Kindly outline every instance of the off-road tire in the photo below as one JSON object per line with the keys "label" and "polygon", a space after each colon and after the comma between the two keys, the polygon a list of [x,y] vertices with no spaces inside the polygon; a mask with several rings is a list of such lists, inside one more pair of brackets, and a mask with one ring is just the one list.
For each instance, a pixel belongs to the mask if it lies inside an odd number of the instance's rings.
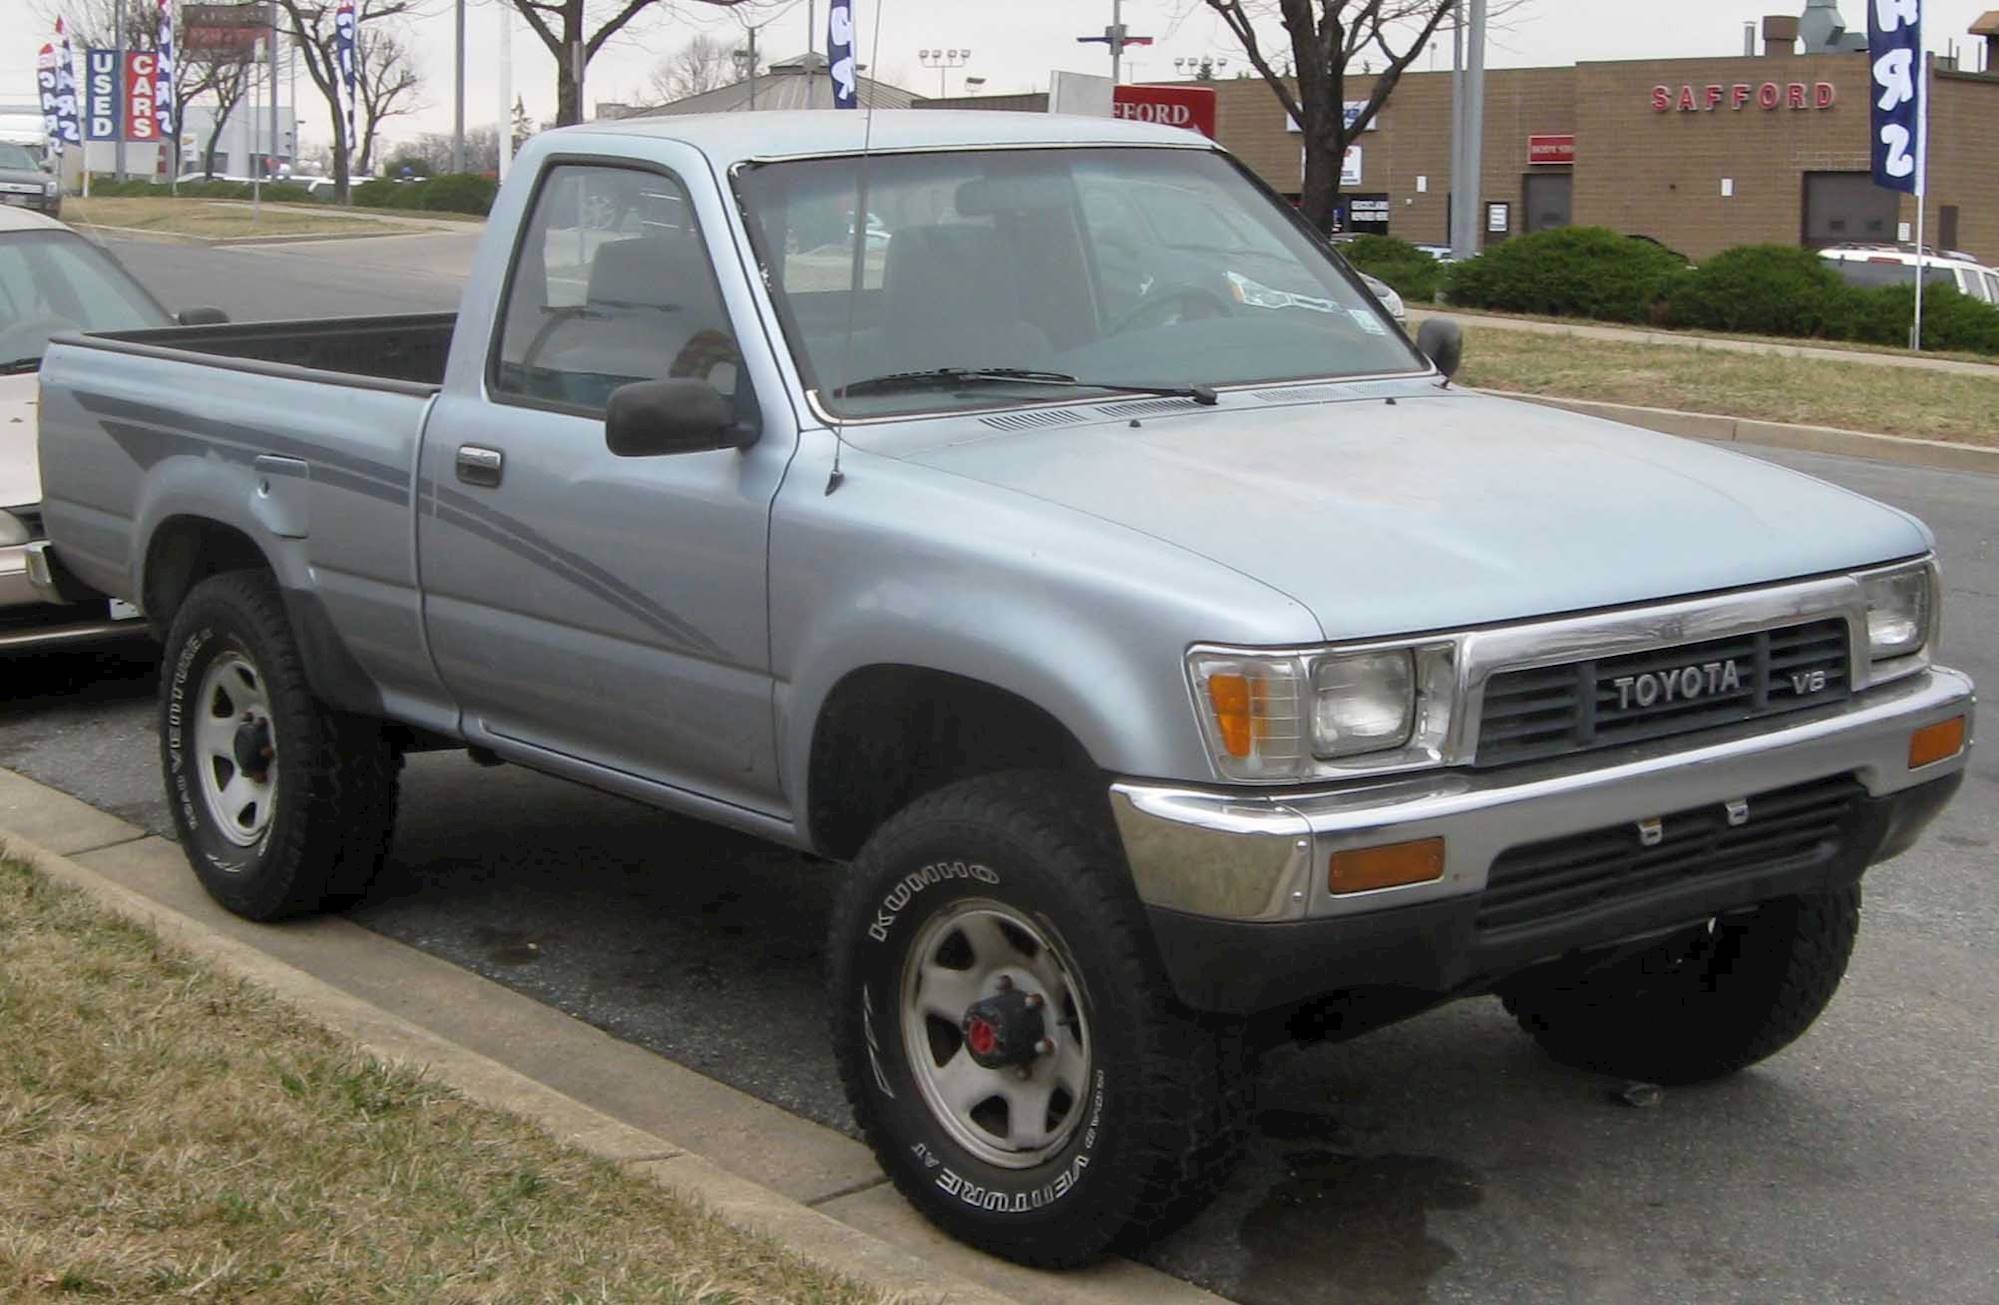
{"label": "off-road tire", "polygon": [[1597,969],[1559,962],[1540,972],[1531,972],[1502,989],[1506,1008],[1551,1057],[1562,1063],[1625,1078],[1669,1085],[1694,1083],[1728,1075],[1775,1054],[1803,1034],[1828,1005],[1844,974],[1858,930],[1861,895],[1858,884],[1841,890],[1770,900],[1751,912],[1719,918],[1704,928],[1705,937],[1683,933]]}
{"label": "off-road tire", "polygon": [[[364,895],[386,854],[395,819],[400,755],[378,721],[331,710],[314,697],[276,583],[266,571],[246,570],[214,575],[195,586],[178,611],[165,641],[159,705],[159,738],[168,807],[183,848],[205,890],[231,913],[262,921],[345,907]],[[198,786],[191,716],[205,671],[226,650],[247,658],[265,682],[276,746],[277,795],[261,838],[241,847],[220,832]]]}
{"label": "off-road tire", "polygon": [[[1051,1267],[1086,1263],[1115,1247],[1139,1245],[1174,1228],[1206,1205],[1238,1160],[1246,1136],[1251,1084],[1240,1024],[1197,1016],[1174,1000],[1106,812],[1059,777],[1022,772],[969,779],[922,797],[886,823],[865,846],[836,901],[829,948],[834,1046],[845,1089],[862,1131],[897,1188],[924,1216],[961,1241],[1020,1263]],[[992,1165],[952,1139],[916,1089],[899,1019],[904,960],[927,920],[967,898],[997,901],[1052,929],[1075,962],[1091,1039],[1091,1111],[1061,1150],[1031,1169]]]}

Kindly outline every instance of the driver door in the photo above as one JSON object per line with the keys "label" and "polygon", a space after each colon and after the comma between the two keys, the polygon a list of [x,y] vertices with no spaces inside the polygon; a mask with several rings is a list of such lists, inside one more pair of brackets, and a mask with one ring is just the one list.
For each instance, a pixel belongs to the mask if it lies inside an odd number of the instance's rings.
{"label": "driver door", "polygon": [[766,811],[778,811],[768,655],[765,555],[768,512],[790,450],[769,439],[750,448],[622,458],[607,449],[603,417],[610,392],[631,380],[701,378],[754,413],[736,334],[690,194],[673,173],[621,163],[553,160],[539,179],[495,323],[483,383],[441,395],[425,432],[419,536],[427,633],[439,672],[463,710],[466,736],[501,753],[561,771],[608,771]]}

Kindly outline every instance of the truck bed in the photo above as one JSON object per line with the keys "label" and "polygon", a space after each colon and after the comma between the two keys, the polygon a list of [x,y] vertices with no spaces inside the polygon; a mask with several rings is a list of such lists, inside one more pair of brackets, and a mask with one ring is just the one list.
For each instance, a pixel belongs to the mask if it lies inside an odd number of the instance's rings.
{"label": "truck bed", "polygon": [[301,370],[320,374],[310,378],[323,382],[434,389],[441,385],[457,316],[448,312],[172,327],[94,334],[73,339],[87,345],[122,352],[176,355],[178,361],[269,374],[296,376]]}

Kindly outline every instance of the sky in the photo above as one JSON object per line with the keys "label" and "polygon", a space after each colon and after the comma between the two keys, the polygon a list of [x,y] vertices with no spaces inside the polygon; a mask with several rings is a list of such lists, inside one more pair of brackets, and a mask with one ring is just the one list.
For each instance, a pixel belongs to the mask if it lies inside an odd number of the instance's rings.
{"label": "sky", "polygon": [[[853,0],[863,57],[872,75],[924,94],[937,94],[939,73],[922,65],[918,51],[938,48],[970,51],[965,67],[945,74],[950,93],[962,93],[965,75],[985,76],[985,93],[1046,89],[1052,70],[1109,73],[1104,46],[1076,44],[1079,35],[1100,33],[1111,17],[1112,0]],[[1740,52],[1743,24],[1768,13],[1801,11],[1804,0],[1523,0],[1490,38],[1491,66],[1565,65],[1583,60],[1714,55]],[[698,31],[739,43],[743,32],[737,16],[687,0],[672,0],[636,22],[591,60],[585,101],[651,99],[645,88],[651,68]],[[501,18],[510,15],[514,89],[537,122],[553,116],[555,64],[528,26],[498,0],[468,0],[466,117],[469,126],[499,119],[497,67]],[[1156,45],[1127,52],[1126,79],[1172,79],[1174,58],[1229,57],[1229,75],[1244,65],[1238,46],[1202,0],[1124,0],[1124,21],[1131,34],[1154,36]],[[414,22],[414,42],[423,81],[418,112],[384,126],[392,141],[452,128],[453,0],[418,0],[428,12]],[[0,105],[35,102],[34,53],[43,39],[35,13],[61,0],[0,0]],[[780,59],[823,43],[826,0],[754,0],[744,15],[761,26],[760,51]],[[1951,39],[1965,46],[1968,25],[1999,0],[1927,0],[1928,43],[1940,54]],[[307,148],[328,138],[317,99],[302,104]],[[1865,25],[1865,0],[1841,0],[1849,25]],[[1448,37],[1434,51],[1438,67],[1449,67]]]}

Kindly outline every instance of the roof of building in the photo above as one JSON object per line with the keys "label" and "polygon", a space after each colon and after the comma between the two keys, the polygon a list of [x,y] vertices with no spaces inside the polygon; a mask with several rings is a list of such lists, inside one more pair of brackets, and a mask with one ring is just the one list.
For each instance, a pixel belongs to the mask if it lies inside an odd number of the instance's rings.
{"label": "roof of building", "polygon": [[1043,114],[939,110],[870,114],[853,111],[813,111],[651,116],[592,122],[545,133],[536,140],[559,140],[566,135],[608,134],[678,140],[699,149],[723,167],[739,161],[861,152],[864,142],[876,152],[996,146],[1071,145],[1126,145],[1209,146],[1205,138],[1179,128],[1120,119]]}
{"label": "roof of building", "polygon": [[[740,112],[753,106],[759,111],[785,111],[834,108],[832,86],[824,56],[809,52],[770,64],[761,75],[655,107],[634,110],[632,117]],[[857,93],[862,105],[882,109],[908,108],[916,95],[912,92],[862,76],[857,78]]]}
{"label": "roof of building", "polygon": [[1999,36],[1999,8],[1985,13],[1973,22],[1969,29],[1969,34],[1980,36]]}

